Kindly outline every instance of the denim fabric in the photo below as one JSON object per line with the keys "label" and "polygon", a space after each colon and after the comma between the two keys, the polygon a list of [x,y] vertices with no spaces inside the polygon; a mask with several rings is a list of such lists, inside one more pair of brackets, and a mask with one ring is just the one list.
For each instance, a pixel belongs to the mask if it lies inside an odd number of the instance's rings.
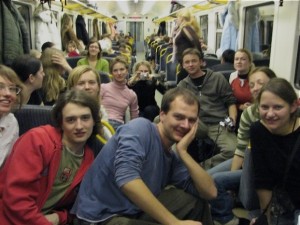
{"label": "denim fabric", "polygon": [[109,119],[109,121],[108,119],[109,123],[114,129],[116,131],[119,126],[123,125],[124,124],[120,122],[115,120]]}
{"label": "denim fabric", "polygon": [[215,182],[218,191],[218,195],[216,199],[210,201],[211,207],[211,211],[213,219],[221,223],[226,223],[231,220],[234,216],[232,212],[234,205],[234,199],[230,191],[237,191],[239,187],[240,179],[242,170],[230,171],[232,159],[230,159],[209,170],[208,169],[208,173],[211,174]]}

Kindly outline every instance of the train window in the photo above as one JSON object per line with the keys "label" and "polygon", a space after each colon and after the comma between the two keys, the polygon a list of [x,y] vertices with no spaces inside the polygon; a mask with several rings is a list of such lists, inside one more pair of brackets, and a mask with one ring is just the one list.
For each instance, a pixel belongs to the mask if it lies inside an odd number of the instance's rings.
{"label": "train window", "polygon": [[246,8],[245,23],[244,44],[244,48],[246,48],[252,52],[254,59],[268,58],[270,57],[273,26],[274,14],[274,2],[269,2],[264,4],[248,7]]}
{"label": "train window", "polygon": [[[14,2],[14,4],[15,4],[17,8],[24,20],[27,26],[28,30],[29,31],[33,30],[31,28],[30,18],[31,18],[30,8],[29,5],[23,4],[19,2]],[[30,40],[32,40],[32,36],[31,32],[29,32],[29,35]],[[32,43],[31,43],[32,41],[30,41],[30,47],[31,49],[32,47]]]}
{"label": "train window", "polygon": [[298,89],[300,89],[300,37],[299,35],[298,46],[297,60],[296,62],[295,81],[294,80],[295,86]]}
{"label": "train window", "polygon": [[204,16],[200,16],[200,24],[201,34],[203,39],[205,43],[208,43],[208,15],[202,15]]}
{"label": "train window", "polygon": [[216,18],[216,28],[217,26],[216,34],[216,49],[219,49],[221,44],[222,30],[223,29],[221,25],[219,15],[220,17],[219,13],[217,13],[215,14]]}

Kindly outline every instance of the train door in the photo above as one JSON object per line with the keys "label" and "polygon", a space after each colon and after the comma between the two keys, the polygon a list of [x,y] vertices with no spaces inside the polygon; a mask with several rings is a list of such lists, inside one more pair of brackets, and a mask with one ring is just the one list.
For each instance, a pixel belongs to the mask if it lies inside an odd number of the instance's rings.
{"label": "train door", "polygon": [[134,39],[135,40],[134,45],[136,52],[136,53],[140,53],[144,51],[144,22],[127,22],[126,25],[127,31],[130,32]]}

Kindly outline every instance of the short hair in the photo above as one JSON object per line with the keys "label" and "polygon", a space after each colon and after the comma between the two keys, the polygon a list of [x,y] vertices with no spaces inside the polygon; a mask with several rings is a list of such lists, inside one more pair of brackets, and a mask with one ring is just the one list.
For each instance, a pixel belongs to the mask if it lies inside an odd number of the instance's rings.
{"label": "short hair", "polygon": [[119,63],[123,64],[126,68],[127,70],[129,69],[129,65],[125,57],[123,56],[119,56],[115,57],[115,58],[111,60],[110,65],[110,73],[112,73],[113,69],[115,65],[115,64]]}
{"label": "short hair", "polygon": [[185,50],[184,50],[182,54],[182,60],[186,55],[190,55],[188,54],[199,56],[197,57],[201,60],[203,60],[204,56],[203,53],[198,50],[199,49],[193,48],[189,48]]}
{"label": "short hair", "polygon": [[82,75],[82,74],[87,72],[92,71],[96,78],[96,80],[99,86],[100,86],[101,82],[99,73],[93,68],[88,65],[82,65],[74,68],[70,73],[68,77],[67,83],[67,87],[68,89],[72,89],[78,82],[78,81]]}
{"label": "short hair", "polygon": [[167,91],[163,96],[161,104],[161,111],[165,112],[166,114],[170,110],[170,106],[173,101],[179,96],[183,98],[184,102],[188,104],[188,105],[192,105],[196,104],[198,109],[198,114],[200,110],[200,104],[199,100],[195,94],[190,90],[186,88],[180,87],[176,87]]}
{"label": "short hair", "polygon": [[43,43],[43,45],[41,47],[41,49],[42,53],[45,49],[49,48],[52,48],[55,44],[52,42],[47,42]]}
{"label": "short hair", "polygon": [[[13,69],[4,65],[0,65],[0,77],[2,77],[8,80],[16,85],[17,87],[22,88],[23,88],[23,85],[19,78]],[[23,100],[23,95],[22,90],[17,97],[17,102],[19,105],[19,107],[21,107]]]}
{"label": "short hair", "polygon": [[11,66],[21,80],[22,82],[26,82],[29,77],[30,74],[35,75],[40,69],[42,65],[41,61],[38,59],[34,57],[29,55],[30,54],[24,54],[26,55],[21,55],[15,58],[13,61]]}
{"label": "short hair", "polygon": [[79,105],[84,107],[88,107],[91,111],[92,116],[95,124],[93,128],[93,133],[91,134],[95,135],[100,132],[101,124],[101,119],[99,115],[99,108],[100,110],[99,102],[94,98],[87,93],[85,91],[72,89],[60,94],[52,110],[52,116],[54,123],[56,127],[61,128],[63,119],[63,114],[62,112],[65,106],[69,103],[71,103]]}
{"label": "short hair", "polygon": [[[296,93],[293,87],[292,86],[286,79],[282,78],[272,78],[268,83],[263,86],[257,98],[258,103],[260,103],[262,94],[267,91],[279,97],[289,104],[291,106],[296,102],[298,98]],[[294,118],[296,115],[296,111],[290,116]]]}
{"label": "short hair", "polygon": [[268,67],[257,67],[255,68],[249,73],[248,78],[252,75],[257,72],[262,72],[270,79],[276,78],[277,77],[274,71]]}
{"label": "short hair", "polygon": [[229,49],[225,50],[222,54],[222,57],[224,62],[233,64],[234,62],[235,51],[231,49]]}

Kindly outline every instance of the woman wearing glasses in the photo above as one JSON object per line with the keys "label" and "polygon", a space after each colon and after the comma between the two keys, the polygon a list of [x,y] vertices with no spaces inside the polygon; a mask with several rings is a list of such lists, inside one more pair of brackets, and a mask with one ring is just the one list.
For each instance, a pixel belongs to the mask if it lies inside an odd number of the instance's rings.
{"label": "woman wearing glasses", "polygon": [[77,62],[77,66],[82,65],[88,65],[97,70],[98,71],[102,71],[108,73],[109,71],[109,64],[107,60],[102,58],[101,59],[102,54],[102,50],[100,45],[97,39],[91,39],[87,46],[87,51],[88,49],[87,56],[81,59]]}
{"label": "woman wearing glasses", "polygon": [[22,101],[21,88],[22,84],[15,72],[11,69],[3,65],[0,65],[0,169],[11,150],[14,143],[18,137],[19,133],[19,128],[17,120],[11,112],[14,105],[17,103],[21,105]]}

